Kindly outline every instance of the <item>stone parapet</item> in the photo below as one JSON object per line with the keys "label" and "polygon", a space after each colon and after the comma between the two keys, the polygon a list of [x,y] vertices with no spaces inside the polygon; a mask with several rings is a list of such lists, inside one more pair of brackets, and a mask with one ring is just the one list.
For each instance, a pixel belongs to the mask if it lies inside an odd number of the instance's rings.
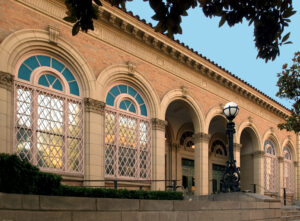
{"label": "stone parapet", "polygon": [[94,198],[74,197],[48,196],[43,196],[25,195],[0,193],[0,220],[11,220],[18,221],[29,220],[42,221],[46,220],[66,221],[93,220],[136,221],[154,220],[161,221],[172,221],[176,220],[185,221],[191,221],[196,220],[200,221],[215,220],[229,221],[236,220],[280,220],[281,214],[281,205],[279,201],[265,196],[261,196],[257,194],[250,195],[246,195],[242,193],[227,195],[221,195],[213,199],[208,196],[197,199],[196,197],[185,200],[145,200],[123,199]]}

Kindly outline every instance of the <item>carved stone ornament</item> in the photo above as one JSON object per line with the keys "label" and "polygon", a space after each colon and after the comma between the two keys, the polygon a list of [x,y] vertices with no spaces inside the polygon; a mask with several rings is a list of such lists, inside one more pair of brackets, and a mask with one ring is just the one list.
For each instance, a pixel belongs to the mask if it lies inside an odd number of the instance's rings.
{"label": "carved stone ornament", "polygon": [[4,72],[1,72],[0,70],[0,87],[3,88],[10,90],[12,90],[13,86],[13,84],[14,76],[8,73]]}
{"label": "carved stone ornament", "polygon": [[234,146],[235,150],[239,150],[239,152],[242,147],[242,144],[234,143]]}
{"label": "carved stone ornament", "polygon": [[204,142],[208,142],[210,138],[210,136],[211,135],[207,134],[201,132],[193,135],[193,139],[195,144],[197,143]]}
{"label": "carved stone ornament", "polygon": [[257,150],[259,151],[255,151],[253,154],[253,157],[256,157],[254,158],[259,157],[264,157],[265,152],[261,150]]}
{"label": "carved stone ornament", "polygon": [[136,70],[136,65],[133,63],[129,61],[127,63],[128,69],[128,73],[132,75],[133,75]]}
{"label": "carved stone ornament", "polygon": [[279,163],[283,162],[284,158],[282,156],[278,156],[277,158]]}
{"label": "carved stone ornament", "polygon": [[90,98],[84,98],[85,111],[88,112],[92,112],[97,113],[103,115],[104,113],[105,106],[106,104],[104,102],[100,101]]}
{"label": "carved stone ornament", "polygon": [[162,120],[157,118],[152,118],[152,129],[157,130],[165,131],[165,128],[167,124],[167,121]]}
{"label": "carved stone ornament", "polygon": [[49,42],[53,44],[57,44],[58,38],[60,33],[58,28],[54,27],[50,25],[48,26],[49,36]]}
{"label": "carved stone ornament", "polygon": [[182,97],[185,98],[187,97],[188,92],[187,87],[183,86],[180,87],[182,92]]}
{"label": "carved stone ornament", "polygon": [[298,161],[294,161],[294,167],[298,167]]}

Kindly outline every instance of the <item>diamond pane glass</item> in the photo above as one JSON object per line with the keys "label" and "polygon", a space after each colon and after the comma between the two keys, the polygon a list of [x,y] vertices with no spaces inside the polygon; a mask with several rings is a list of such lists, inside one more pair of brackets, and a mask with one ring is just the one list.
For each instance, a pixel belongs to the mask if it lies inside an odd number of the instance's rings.
{"label": "diamond pane glass", "polygon": [[264,165],[264,169],[265,167],[264,174],[264,184],[265,192],[277,193],[279,191],[278,186],[278,161],[276,155],[275,149],[273,143],[269,140],[268,139],[265,143],[264,150],[265,148]]}
{"label": "diamond pane glass", "polygon": [[143,119],[113,110],[108,108],[105,112],[105,176],[108,177],[131,179],[138,180],[146,180],[151,178],[151,140],[150,142],[151,132],[149,120]]}
{"label": "diamond pane glass", "polygon": [[15,95],[16,111],[15,115],[16,151],[19,156],[42,168],[58,171],[77,173],[83,173],[83,142],[82,138],[83,134],[83,120],[82,101],[79,99],[69,98],[43,89],[38,87],[23,85],[25,84],[16,81],[15,86],[16,90]]}

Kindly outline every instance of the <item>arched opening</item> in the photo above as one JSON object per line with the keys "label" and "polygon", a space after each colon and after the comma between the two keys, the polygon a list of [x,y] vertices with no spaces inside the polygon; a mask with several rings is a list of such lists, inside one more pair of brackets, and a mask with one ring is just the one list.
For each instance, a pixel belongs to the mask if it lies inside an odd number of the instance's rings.
{"label": "arched opening", "polygon": [[215,116],[211,121],[209,127],[210,140],[209,143],[209,193],[217,193],[221,191],[221,179],[222,179],[228,157],[227,138],[225,133],[226,129],[226,125],[227,121],[223,116]]}
{"label": "arched opening", "polygon": [[[166,180],[178,180],[178,186],[182,186],[183,190],[189,193],[193,193],[195,189],[194,172],[194,147],[195,149],[193,138],[194,130],[194,126],[193,121],[195,114],[191,107],[183,100],[176,100],[169,104],[167,109],[165,118],[168,123],[166,134],[166,174]],[[167,182],[165,186],[169,187],[173,184],[171,182]]]}
{"label": "arched opening", "polygon": [[255,133],[251,128],[247,127],[242,131],[240,139],[240,142],[242,146],[241,150],[240,159],[240,176],[241,174],[240,184],[241,190],[248,191],[256,192],[256,190],[254,190],[255,178],[254,179],[255,174],[254,163],[254,153],[256,149],[257,151],[258,145],[258,141],[257,137]]}

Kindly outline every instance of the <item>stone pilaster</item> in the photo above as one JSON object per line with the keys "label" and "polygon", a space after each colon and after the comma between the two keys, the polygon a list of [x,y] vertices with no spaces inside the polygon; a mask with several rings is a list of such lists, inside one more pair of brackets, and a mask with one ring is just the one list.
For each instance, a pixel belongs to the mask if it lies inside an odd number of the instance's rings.
{"label": "stone pilaster", "polygon": [[13,151],[13,126],[14,128],[13,121],[14,112],[13,105],[14,100],[13,97],[13,87],[14,79],[13,75],[4,72],[0,72],[0,152],[8,153],[12,153]]}
{"label": "stone pilaster", "polygon": [[[85,116],[85,136],[86,140],[85,147],[85,180],[104,180],[104,172],[105,154],[104,156],[105,146],[104,140],[105,132],[105,118],[104,114],[105,104],[104,102],[89,98],[84,98]],[[85,185],[97,186],[105,184],[102,182],[86,182]]]}
{"label": "stone pilaster", "polygon": [[[297,200],[300,200],[300,166],[298,162],[298,164],[296,169],[297,171],[297,175],[296,179],[297,179],[296,183],[297,185],[296,187],[297,191],[296,189],[297,195]],[[295,135],[297,136],[296,139],[296,147],[297,159],[295,159],[299,162],[300,162],[300,132],[299,132]]]}
{"label": "stone pilaster", "polygon": [[240,167],[240,161],[241,163],[240,154],[242,146],[242,144],[234,143],[234,158],[236,161],[236,167]]}
{"label": "stone pilaster", "polygon": [[298,195],[297,182],[298,172],[297,167],[298,169],[299,163],[296,161],[292,162],[294,163],[294,199],[296,200],[300,200],[298,199]]}
{"label": "stone pilaster", "polygon": [[261,150],[257,151],[256,150],[253,154],[253,158],[254,180],[254,184],[256,184],[256,192],[260,194],[264,194],[264,156],[265,152]]}
{"label": "stone pilaster", "polygon": [[279,178],[278,182],[279,186],[278,184],[279,188],[278,191],[280,196],[283,197],[283,176],[284,170],[283,172],[284,168],[284,158],[282,156],[278,156],[278,165],[279,173],[278,180]]}
{"label": "stone pilaster", "polygon": [[[167,124],[167,122],[163,120],[157,118],[153,118],[152,121],[152,135],[153,133],[152,140],[152,179],[155,180],[165,180],[165,127]],[[162,182],[152,182],[151,187],[152,190],[164,190],[165,188],[165,182],[160,181]]]}
{"label": "stone pilaster", "polygon": [[209,150],[208,152],[209,146],[208,148],[210,136],[208,134],[202,133],[197,133],[193,136],[195,147],[195,159],[194,157],[195,163],[195,195],[208,195],[209,191],[209,181],[208,177],[209,171],[208,158],[209,158],[208,154]]}

